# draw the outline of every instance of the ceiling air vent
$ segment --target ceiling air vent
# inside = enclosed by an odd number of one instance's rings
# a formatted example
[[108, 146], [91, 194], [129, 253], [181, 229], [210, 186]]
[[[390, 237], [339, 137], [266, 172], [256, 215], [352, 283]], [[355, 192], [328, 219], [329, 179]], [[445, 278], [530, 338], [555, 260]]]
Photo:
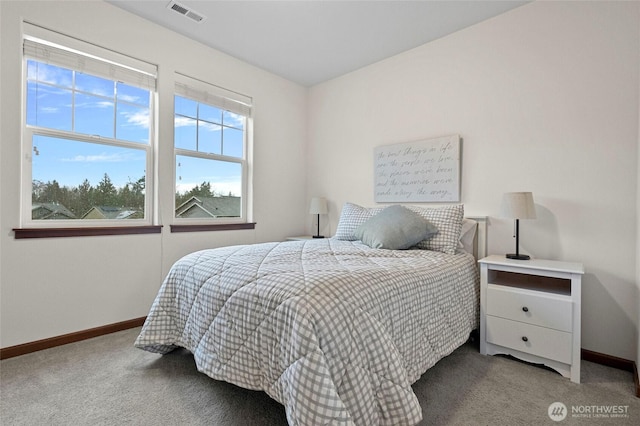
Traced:
[[193, 10], [186, 6], [175, 1], [171, 1], [166, 8], [168, 8], [199, 23], [206, 19], [206, 17]]

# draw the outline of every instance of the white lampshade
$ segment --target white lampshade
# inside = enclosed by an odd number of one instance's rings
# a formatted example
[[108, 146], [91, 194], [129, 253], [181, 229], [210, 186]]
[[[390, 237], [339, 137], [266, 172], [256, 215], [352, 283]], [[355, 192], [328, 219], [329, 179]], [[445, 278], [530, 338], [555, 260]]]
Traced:
[[535, 205], [534, 204], [532, 192], [510, 192], [504, 194], [502, 202], [502, 214], [504, 217], [518, 219], [536, 219]]
[[309, 214], [327, 214], [328, 212], [327, 201], [325, 198], [321, 197], [315, 197], [311, 199]]

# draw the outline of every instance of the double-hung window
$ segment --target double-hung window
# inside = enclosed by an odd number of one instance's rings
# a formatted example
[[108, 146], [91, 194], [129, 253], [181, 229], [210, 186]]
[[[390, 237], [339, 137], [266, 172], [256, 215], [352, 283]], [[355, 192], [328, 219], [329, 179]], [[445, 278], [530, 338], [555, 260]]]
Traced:
[[156, 79], [156, 66], [25, 23], [24, 50], [25, 106], [23, 139], [22, 226], [53, 227], [147, 225], [152, 223], [153, 189], [154, 106]]
[[201, 81], [178, 74], [176, 80], [174, 103], [175, 200], [175, 223], [180, 224], [196, 223], [200, 224], [237, 223], [247, 222], [248, 188], [248, 145], [251, 114], [251, 98]]

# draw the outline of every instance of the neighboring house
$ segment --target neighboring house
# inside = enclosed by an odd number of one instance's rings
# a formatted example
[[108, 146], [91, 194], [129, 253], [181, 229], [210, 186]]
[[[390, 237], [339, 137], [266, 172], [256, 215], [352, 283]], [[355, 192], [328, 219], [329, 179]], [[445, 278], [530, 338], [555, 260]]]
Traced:
[[56, 203], [33, 203], [32, 208], [32, 219], [36, 220], [71, 219], [77, 219], [77, 217], [68, 209], [63, 205]]
[[176, 218], [201, 218], [224, 217], [240, 217], [241, 209], [241, 198], [233, 196], [207, 197], [193, 196], [176, 208]]
[[81, 219], [144, 219], [144, 213], [134, 209], [125, 207], [103, 206], [93, 206]]

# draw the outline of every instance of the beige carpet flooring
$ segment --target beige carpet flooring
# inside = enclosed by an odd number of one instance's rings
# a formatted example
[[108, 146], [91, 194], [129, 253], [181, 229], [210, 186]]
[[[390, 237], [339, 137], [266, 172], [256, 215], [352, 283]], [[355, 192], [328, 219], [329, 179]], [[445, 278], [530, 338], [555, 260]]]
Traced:
[[[134, 349], [133, 342], [139, 332], [138, 328], [0, 361], [0, 425], [173, 425], [258, 426], [287, 424], [283, 406], [272, 400], [263, 392], [251, 391], [211, 379], [196, 370], [192, 355], [183, 349], [161, 356]], [[541, 425], [548, 424], [571, 425], [640, 425], [640, 399], [635, 397], [632, 373], [582, 361], [582, 384], [575, 384], [552, 371], [500, 356], [489, 357], [480, 355], [476, 344], [468, 342], [428, 371], [412, 386], [423, 407], [423, 425]], [[548, 413], [549, 405], [561, 401], [567, 408], [567, 417], [559, 422], [552, 421]], [[602, 411], [617, 411], [618, 417]]]

